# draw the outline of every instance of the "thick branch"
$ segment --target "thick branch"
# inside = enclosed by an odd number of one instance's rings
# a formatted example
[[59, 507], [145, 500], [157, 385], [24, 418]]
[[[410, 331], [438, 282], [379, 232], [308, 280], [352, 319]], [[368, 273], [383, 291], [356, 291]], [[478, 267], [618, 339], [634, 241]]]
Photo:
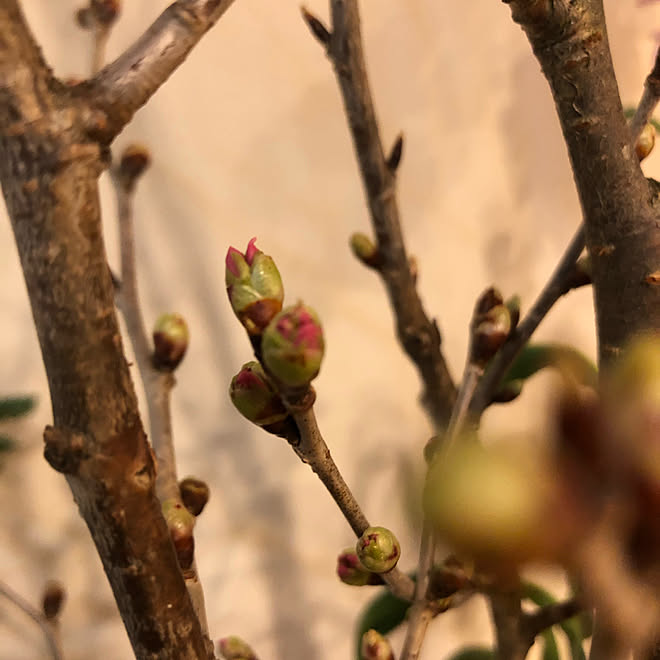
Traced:
[[211, 657], [192, 608], [154, 489], [155, 471], [152, 456], [145, 438], [114, 311], [114, 295], [101, 232], [97, 177], [102, 169], [100, 147], [85, 133], [85, 109], [71, 103], [70, 93], [54, 81], [41, 58], [15, 0], [0, 2], [0, 180], [20, 257], [49, 384], [55, 425], [46, 430], [46, 458], [65, 475], [95, 542], [137, 658], [200, 658]]
[[368, 80], [362, 46], [357, 0], [331, 0], [332, 18], [332, 32], [327, 46], [340, 87], [367, 198], [379, 256], [378, 270], [385, 284], [396, 319], [398, 337], [406, 352], [416, 366], [424, 384], [423, 402], [438, 429], [445, 427], [449, 419], [455, 396], [455, 390], [440, 348], [441, 340], [436, 323], [427, 317], [416, 289], [404, 243], [395, 192], [395, 158], [388, 160], [384, 154]]
[[144, 34], [129, 48], [113, 62], [104, 67], [90, 82], [88, 88], [89, 100], [107, 115], [107, 134], [109, 138], [114, 137], [178, 67], [201, 38], [218, 20], [235, 0], [179, 0], [167, 8]]
[[552, 90], [571, 161], [584, 216], [586, 244], [591, 257], [600, 354], [601, 361], [610, 360], [637, 333], [660, 330], [660, 289], [655, 278], [660, 260], [659, 212], [630, 143], [630, 132], [623, 114], [609, 49], [602, 0], [509, 0], [513, 17], [525, 30]]

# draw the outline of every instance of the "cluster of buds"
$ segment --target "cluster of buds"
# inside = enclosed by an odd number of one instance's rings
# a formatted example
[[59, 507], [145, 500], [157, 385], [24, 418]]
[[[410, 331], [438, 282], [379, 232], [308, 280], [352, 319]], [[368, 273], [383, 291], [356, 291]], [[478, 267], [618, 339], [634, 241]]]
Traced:
[[160, 316], [155, 323], [152, 335], [154, 344], [153, 363], [156, 368], [165, 371], [172, 371], [179, 365], [187, 350], [189, 342], [189, 331], [185, 319], [178, 313], [165, 313]]
[[193, 531], [195, 523], [195, 517], [183, 504], [179, 499], [173, 498], [163, 501], [162, 506], [162, 512], [166, 522], [170, 536], [175, 549], [179, 564], [182, 570], [188, 570], [192, 565], [194, 557], [194, 540]]
[[272, 258], [257, 248], [255, 244], [256, 237], [249, 241], [245, 254], [230, 246], [226, 256], [226, 285], [229, 298], [233, 311], [251, 336], [260, 335], [282, 308], [284, 291], [280, 274]]
[[492, 287], [484, 291], [477, 300], [470, 326], [470, 349], [469, 358], [472, 365], [484, 368], [506, 340], [515, 324], [513, 323], [517, 318], [512, 319], [512, 313], [519, 315], [519, 300], [514, 298], [506, 304], [500, 292]]

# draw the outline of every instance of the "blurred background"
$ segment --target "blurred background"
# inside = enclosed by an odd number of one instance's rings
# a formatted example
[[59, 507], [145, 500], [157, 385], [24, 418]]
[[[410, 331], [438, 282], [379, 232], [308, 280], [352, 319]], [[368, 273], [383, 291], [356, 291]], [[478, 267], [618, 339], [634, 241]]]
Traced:
[[[135, 210], [140, 291], [148, 326], [163, 311], [180, 311], [191, 327], [191, 344], [172, 399], [180, 476], [193, 475], [209, 483], [212, 497], [196, 528], [197, 557], [213, 639], [235, 633], [248, 640], [262, 658], [349, 659], [353, 651], [353, 624], [372, 591], [344, 586], [335, 577], [336, 554], [354, 542], [349, 528], [320, 483], [281, 440], [252, 427], [233, 410], [226, 393], [231, 376], [251, 357], [250, 347], [226, 300], [223, 259], [229, 244], [243, 250], [251, 237], [278, 262], [289, 303], [301, 299], [316, 308], [324, 324], [328, 352], [316, 385], [318, 421], [336, 461], [372, 523], [392, 527], [403, 543], [402, 569], [416, 565], [418, 521], [411, 513], [423, 468], [421, 451], [432, 430], [418, 403], [420, 388], [415, 371], [395, 342], [391, 315], [380, 280], [351, 257], [347, 240], [352, 231], [370, 232], [365, 202], [339, 94], [330, 63], [301, 20], [298, 1], [238, 0], [118, 139], [117, 150], [136, 140], [150, 147], [154, 163], [139, 185]], [[438, 320], [453, 377], [460, 377], [467, 343], [467, 327], [476, 295], [489, 284], [522, 298], [523, 314], [548, 277], [581, 217], [551, 96], [525, 38], [505, 5], [498, 1], [364, 0], [360, 5], [371, 82], [386, 148], [402, 130], [406, 139], [398, 179], [398, 198], [409, 252], [419, 260], [419, 288], [428, 313]], [[42, 430], [52, 420], [46, 381], [18, 259], [3, 205], [0, 211], [0, 304], [1, 313], [0, 394], [31, 393], [39, 397], [35, 413], [0, 430], [16, 437], [17, 449], [0, 455], [0, 579], [36, 604], [47, 578], [63, 581], [69, 597], [61, 621], [66, 660], [131, 658], [131, 650], [98, 558], [63, 477], [42, 458]], [[610, 38], [624, 106], [636, 105], [655, 54], [660, 12], [657, 3], [605, 0]], [[23, 0], [24, 13], [58, 77], [88, 75], [92, 40], [72, 19], [79, 2]], [[547, 440], [554, 380], [539, 375], [515, 403], [486, 413], [483, 437], [544, 444]], [[539, 329], [537, 337], [571, 343], [596, 359], [591, 293], [585, 288], [562, 299]], [[462, 643], [490, 640], [486, 608], [477, 601], [435, 621], [423, 657], [443, 657]], [[0, 659], [46, 658], [45, 644], [36, 626], [6, 601], [0, 599]], [[125, 2], [107, 54], [113, 59], [168, 5], [167, 1]], [[101, 185], [109, 263], [118, 267], [116, 208], [106, 174]], [[327, 0], [308, 0], [307, 8], [326, 21]], [[648, 175], [660, 175], [660, 159], [652, 154], [643, 165]]]

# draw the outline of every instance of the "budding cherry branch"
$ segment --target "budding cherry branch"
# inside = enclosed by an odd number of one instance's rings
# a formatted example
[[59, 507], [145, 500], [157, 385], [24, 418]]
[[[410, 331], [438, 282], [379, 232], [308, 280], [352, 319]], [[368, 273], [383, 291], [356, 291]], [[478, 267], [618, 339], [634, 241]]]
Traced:
[[[356, 234], [350, 242], [357, 257], [382, 278], [395, 318], [398, 338], [420, 374], [424, 405], [439, 434], [426, 448], [425, 520], [415, 583], [395, 566], [401, 550], [391, 531], [370, 524], [332, 459], [314, 414], [315, 393], [310, 383], [321, 367], [324, 340], [319, 317], [305, 304], [283, 307], [283, 293], [275, 263], [251, 241], [244, 253], [232, 248], [227, 255], [227, 284], [231, 305], [248, 334], [254, 357], [234, 379], [231, 390], [236, 407], [251, 421], [283, 437], [320, 478], [359, 539], [355, 552], [340, 559], [354, 584], [386, 583], [393, 593], [413, 603], [401, 658], [418, 658], [430, 620], [477, 591], [489, 597], [499, 658], [524, 658], [537, 635], [583, 608], [596, 610], [591, 660], [625, 658], [630, 650], [650, 654], [659, 632], [657, 533], [648, 525], [658, 513], [658, 475], [643, 470], [658, 443], [657, 428], [630, 420], [646, 419], [644, 374], [658, 347], [651, 342], [626, 351], [635, 338], [660, 332], [660, 254], [658, 188], [641, 170], [636, 142], [658, 99], [657, 64], [649, 77], [631, 130], [625, 120], [610, 56], [602, 0], [507, 0], [514, 21], [522, 27], [549, 83], [571, 161], [583, 215], [571, 244], [538, 300], [519, 321], [520, 303], [490, 287], [479, 297], [469, 329], [470, 348], [461, 382], [454, 383], [447, 369], [437, 325], [422, 307], [404, 240], [396, 194], [396, 177], [404, 149], [401, 136], [388, 151], [382, 145], [364, 58], [356, 0], [331, 0], [329, 24], [305, 10], [302, 14], [335, 71], [364, 186], [375, 240]], [[183, 354], [176, 344], [187, 336], [180, 319], [170, 316], [158, 322], [155, 361], [139, 313], [131, 243], [131, 155], [112, 166], [122, 223], [122, 273], [114, 282], [105, 258], [97, 178], [111, 164], [111, 142], [231, 5], [233, 0], [178, 0], [123, 54], [103, 67], [103, 45], [108, 33], [99, 22], [92, 77], [72, 86], [53, 77], [16, 0], [6, 0], [0, 7], [0, 179], [22, 266], [51, 394], [53, 422], [44, 433], [46, 460], [65, 476], [101, 558], [137, 658], [213, 658], [194, 561], [192, 519], [178, 486], [171, 432], [167, 425], [171, 371]], [[451, 504], [468, 472], [472, 480], [498, 471], [500, 481], [525, 491], [518, 463], [464, 440], [496, 396], [514, 359], [557, 298], [589, 280], [593, 288], [602, 379], [606, 386], [601, 402], [570, 388], [559, 409], [558, 473], [574, 475], [545, 488], [543, 473], [527, 521], [555, 515], [563, 497], [590, 499], [575, 515], [555, 518], [563, 531], [554, 538], [498, 537], [460, 526]], [[580, 588], [578, 598], [528, 614], [522, 610], [521, 563], [536, 558], [555, 561], [574, 577]], [[127, 321], [150, 407], [151, 441], [146, 438], [114, 311], [116, 300]], [[460, 559], [436, 561], [438, 534], [455, 543]], [[364, 644], [365, 657], [388, 642], [370, 633]], [[449, 591], [438, 588], [438, 576], [456, 582]], [[578, 259], [586, 246], [589, 275]], [[103, 3], [93, 0], [89, 10], [99, 12]], [[580, 546], [569, 556], [568, 548], [577, 538]]]

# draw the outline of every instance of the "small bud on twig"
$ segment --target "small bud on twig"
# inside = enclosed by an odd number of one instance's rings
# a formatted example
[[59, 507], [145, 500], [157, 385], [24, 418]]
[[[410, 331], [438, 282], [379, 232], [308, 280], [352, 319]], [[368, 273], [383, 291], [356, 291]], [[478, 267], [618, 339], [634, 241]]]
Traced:
[[345, 549], [338, 557], [336, 571], [339, 578], [345, 584], [352, 586], [379, 585], [383, 584], [382, 578], [377, 574], [367, 570], [360, 561], [354, 547]]
[[313, 35], [323, 46], [327, 48], [331, 39], [331, 34], [329, 31], [321, 21], [303, 6], [301, 6], [301, 12], [304, 20]]
[[187, 477], [179, 482], [179, 489], [182, 501], [187, 510], [195, 516], [199, 516], [204, 509], [209, 500], [210, 492], [208, 485], [202, 480], [192, 477]]
[[652, 151], [655, 145], [656, 131], [652, 123], [648, 122], [643, 129], [635, 144], [635, 148], [636, 154], [641, 163]]
[[504, 305], [502, 295], [495, 288], [491, 287], [481, 294], [477, 301], [470, 326], [470, 362], [474, 365], [483, 368], [494, 355], [510, 334], [511, 328], [511, 315], [508, 308]]
[[393, 175], [397, 170], [401, 160], [403, 152], [403, 148], [404, 138], [402, 133], [399, 133], [386, 159], [386, 166]]
[[121, 4], [119, 0], [91, 0], [90, 5], [90, 9], [93, 14], [94, 19], [99, 26], [105, 27], [109, 27], [116, 21], [119, 16]]
[[194, 557], [194, 540], [193, 531], [195, 523], [195, 518], [181, 502], [176, 499], [167, 499], [162, 504], [162, 510], [176, 553], [181, 568], [185, 570], [191, 567]]
[[46, 619], [51, 620], [57, 619], [61, 611], [66, 599], [66, 592], [63, 586], [59, 581], [51, 580], [45, 586], [42, 598], [42, 610]]
[[367, 267], [374, 268], [378, 268], [382, 259], [379, 251], [377, 247], [369, 237], [365, 233], [356, 232], [350, 236], [350, 248], [356, 258]]
[[389, 642], [386, 638], [374, 629], [369, 629], [362, 636], [360, 647], [360, 660], [394, 660], [393, 652]]
[[258, 660], [256, 655], [250, 646], [240, 638], [236, 636], [231, 636], [220, 639], [218, 642], [218, 649], [221, 656], [226, 660]]
[[241, 370], [231, 381], [229, 392], [232, 403], [245, 418], [259, 426], [268, 427], [284, 420], [288, 417], [288, 413], [280, 397], [259, 362], [251, 361], [242, 366]]
[[367, 528], [357, 542], [356, 547], [356, 553], [364, 567], [375, 573], [384, 573], [388, 572], [394, 568], [398, 562], [401, 552], [399, 542], [393, 533], [386, 528], [377, 526]]
[[133, 190], [138, 180], [150, 165], [151, 161], [151, 156], [149, 151], [144, 145], [138, 144], [130, 144], [122, 153], [117, 170], [120, 183], [129, 191]]
[[166, 371], [172, 371], [179, 365], [187, 350], [189, 342], [189, 330], [184, 318], [176, 313], [165, 313], [158, 318], [154, 326], [153, 333], [154, 348], [153, 361], [155, 368]]

